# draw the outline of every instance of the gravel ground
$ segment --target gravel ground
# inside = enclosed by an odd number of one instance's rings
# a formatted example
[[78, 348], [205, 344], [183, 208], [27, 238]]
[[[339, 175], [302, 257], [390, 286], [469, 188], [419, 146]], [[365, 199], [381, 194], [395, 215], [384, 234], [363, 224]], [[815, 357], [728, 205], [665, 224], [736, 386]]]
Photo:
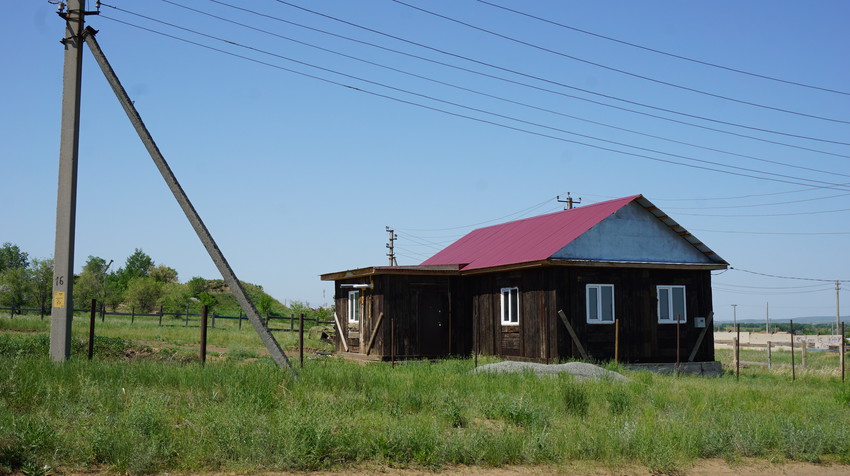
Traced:
[[628, 381], [629, 379], [619, 373], [607, 370], [592, 364], [580, 362], [571, 362], [560, 364], [553, 364], [549, 365], [538, 363], [510, 361], [505, 361], [497, 363], [484, 365], [477, 368], [471, 372], [476, 373], [486, 372], [493, 373], [503, 373], [532, 372], [538, 375], [552, 375], [562, 373], [567, 373], [572, 375], [578, 380], [583, 380], [594, 379], [599, 380], [606, 379], [618, 381]]

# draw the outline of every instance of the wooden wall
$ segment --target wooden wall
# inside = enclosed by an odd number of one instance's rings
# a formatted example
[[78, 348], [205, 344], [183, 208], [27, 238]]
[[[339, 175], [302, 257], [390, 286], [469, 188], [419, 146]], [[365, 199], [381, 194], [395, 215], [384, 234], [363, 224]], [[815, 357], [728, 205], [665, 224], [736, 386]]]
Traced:
[[[710, 271], [666, 270], [639, 268], [565, 267], [550, 267], [466, 277], [466, 288], [471, 295], [473, 320], [475, 324], [475, 343], [481, 353], [543, 362], [580, 357], [558, 315], [558, 310], [563, 310], [590, 357], [596, 360], [608, 360], [614, 358], [615, 328], [614, 324], [588, 324], [586, 318], [585, 284], [614, 284], [615, 316], [619, 319], [620, 342], [619, 355], [622, 362], [674, 362], [676, 358], [676, 324], [658, 324], [657, 314], [656, 285], [686, 285], [687, 322], [681, 324], [679, 330], [680, 356], [683, 361], [687, 359], [702, 329], [694, 327], [694, 316], [708, 317], [711, 310]], [[521, 313], [519, 326], [501, 326], [500, 295], [501, 287], [519, 287]], [[714, 359], [712, 335], [707, 332], [695, 361], [709, 361]]]
[[[590, 284], [614, 284], [615, 315], [619, 320], [619, 357], [622, 362], [675, 362], [677, 326], [673, 324], [659, 324], [657, 316], [656, 285], [686, 285], [687, 321], [679, 326], [680, 359], [686, 361], [702, 329], [694, 327], [694, 317], [708, 317], [712, 307], [710, 271], [561, 266], [465, 276], [380, 275], [337, 282], [335, 299], [339, 318], [351, 352], [363, 353], [380, 314], [385, 313], [370, 354], [386, 359], [391, 357], [391, 322], [395, 322], [395, 355], [400, 358], [439, 357], [449, 355], [469, 356], [472, 352], [542, 362], [580, 357], [557, 313], [563, 310], [590, 357], [599, 361], [614, 359], [615, 326], [611, 324], [589, 324], [586, 320], [585, 285]], [[502, 326], [500, 292], [505, 287], [518, 287], [520, 292], [520, 321], [518, 326]], [[373, 284], [373, 289], [361, 289], [363, 308], [360, 327], [348, 325], [348, 289], [339, 287], [343, 283]], [[695, 361], [714, 361], [713, 333], [707, 331]]]

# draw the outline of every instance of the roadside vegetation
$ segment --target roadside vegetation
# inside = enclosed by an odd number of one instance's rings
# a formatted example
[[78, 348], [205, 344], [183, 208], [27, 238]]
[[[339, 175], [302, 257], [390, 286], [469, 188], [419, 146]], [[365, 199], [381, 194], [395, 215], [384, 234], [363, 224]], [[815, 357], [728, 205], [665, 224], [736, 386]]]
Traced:
[[[793, 461], [850, 463], [850, 391], [835, 374], [806, 372], [792, 384], [786, 372], [744, 368], [739, 382], [730, 374], [717, 378], [663, 376], [606, 366], [629, 376], [631, 382], [579, 382], [568, 376], [540, 377], [530, 374], [471, 374], [471, 359], [363, 365], [309, 352], [298, 378], [279, 370], [267, 356], [250, 326], [211, 329], [209, 344], [220, 351], [202, 367], [196, 358], [197, 328], [110, 319], [99, 325], [94, 361], [85, 360], [85, 319], [75, 320], [72, 361], [58, 366], [47, 359], [47, 322], [34, 315], [0, 319], [0, 471], [44, 472], [45, 466], [61, 471], [105, 471], [138, 474], [173, 472], [343, 469], [366, 465], [435, 469], [457, 464], [488, 466], [558, 464], [580, 461], [615, 469], [640, 464], [659, 474], [679, 474], [703, 458], [758, 458], [775, 463]], [[292, 356], [295, 334], [275, 333]], [[329, 345], [318, 340], [307, 342], [310, 348], [329, 349]]]

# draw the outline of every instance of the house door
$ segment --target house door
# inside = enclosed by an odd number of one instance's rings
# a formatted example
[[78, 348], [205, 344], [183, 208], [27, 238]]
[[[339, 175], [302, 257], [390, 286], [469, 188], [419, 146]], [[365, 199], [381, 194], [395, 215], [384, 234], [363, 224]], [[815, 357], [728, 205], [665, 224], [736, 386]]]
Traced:
[[417, 313], [419, 332], [419, 355], [446, 355], [450, 352], [449, 341], [450, 337], [448, 296], [445, 292], [433, 291], [419, 291], [417, 295]]

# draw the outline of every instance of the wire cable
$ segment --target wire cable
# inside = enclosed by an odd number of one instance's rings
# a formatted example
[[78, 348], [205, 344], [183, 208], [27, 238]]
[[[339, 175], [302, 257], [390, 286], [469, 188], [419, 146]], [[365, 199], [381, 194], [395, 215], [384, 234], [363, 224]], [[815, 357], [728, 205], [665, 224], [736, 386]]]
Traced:
[[[465, 109], [495, 116], [501, 118], [594, 140], [632, 148], [643, 151], [666, 155], [694, 162], [714, 165], [784, 178], [772, 178], [676, 161], [597, 145], [513, 126], [433, 107], [355, 87], [323, 78], [322, 81], [346, 87], [377, 96], [451, 115], [493, 125], [499, 127], [584, 146], [659, 162], [721, 173], [770, 181], [800, 185], [812, 185], [793, 181], [798, 180], [824, 184], [824, 188], [842, 188], [840, 184], [744, 168], [665, 152], [652, 149], [639, 147], [555, 128], [447, 101], [332, 70], [270, 52], [204, 33], [110, 5], [102, 4], [120, 11], [225, 43], [299, 64], [400, 92]], [[318, 77], [279, 66], [280, 69], [314, 78]], [[101, 18], [116, 20], [101, 14]], [[156, 32], [150, 29], [141, 28], [148, 31]], [[257, 61], [262, 64], [272, 65], [264, 62]], [[132, 26], [136, 26], [126, 22], [121, 22]], [[171, 35], [164, 35], [173, 38], [178, 38]], [[209, 48], [218, 51], [224, 51], [210, 47]], [[242, 56], [228, 52], [234, 56]]]
[[484, 0], [477, 0], [478, 2], [507, 11], [567, 29], [588, 35], [625, 45], [666, 56], [732, 72], [768, 80], [791, 85], [838, 94], [843, 95], [850, 95], [850, 92], [843, 91], [811, 85], [803, 83], [747, 71], [697, 59], [660, 50], [599, 34], [560, 23], [541, 17], [533, 15]]
[[621, 131], [700, 149], [782, 166], [832, 175], [836, 175], [850, 177], [850, 174], [846, 174], [786, 163], [700, 145], [646, 133], [580, 117], [549, 109], [540, 107], [494, 95], [435, 79], [354, 56], [282, 35], [183, 5], [171, 0], [160, 0], [166, 3], [213, 18], [305, 46], [374, 66], [427, 81], [501, 101], [556, 115]]
[[758, 272], [734, 267], [730, 266], [729, 269], [746, 273], [768, 277], [783, 279], [801, 280], [808, 281], [837, 282], [841, 283], [846, 282], [850, 282], [850, 280], [842, 280], [814, 278], [796, 277], [771, 274]]
[[730, 230], [717, 230], [705, 229], [691, 228], [692, 231], [704, 232], [719, 233], [742, 234], [765, 235], [793, 235], [791, 236], [799, 235], [803, 236], [822, 235], [850, 235], [850, 231], [844, 232], [766, 232], [752, 231]]
[[360, 25], [325, 14], [282, 0], [275, 0], [276, 2], [310, 13], [339, 22], [380, 35], [453, 57], [532, 79], [597, 96], [647, 108], [711, 122], [774, 134], [821, 142], [843, 145], [850, 145], [850, 143], [795, 134], [740, 124], [677, 111], [625, 99], [573, 86], [563, 83], [524, 73], [514, 70], [439, 49]]
[[842, 124], [850, 124], [850, 121], [820, 116], [762, 104], [730, 97], [658, 79], [602, 64], [531, 43], [459, 20], [436, 12], [412, 5], [401, 0], [390, 0], [396, 3], [424, 13], [456, 23], [475, 30], [542, 51], [600, 68], [658, 84], [683, 90], [694, 93], [741, 104], [804, 117]]

